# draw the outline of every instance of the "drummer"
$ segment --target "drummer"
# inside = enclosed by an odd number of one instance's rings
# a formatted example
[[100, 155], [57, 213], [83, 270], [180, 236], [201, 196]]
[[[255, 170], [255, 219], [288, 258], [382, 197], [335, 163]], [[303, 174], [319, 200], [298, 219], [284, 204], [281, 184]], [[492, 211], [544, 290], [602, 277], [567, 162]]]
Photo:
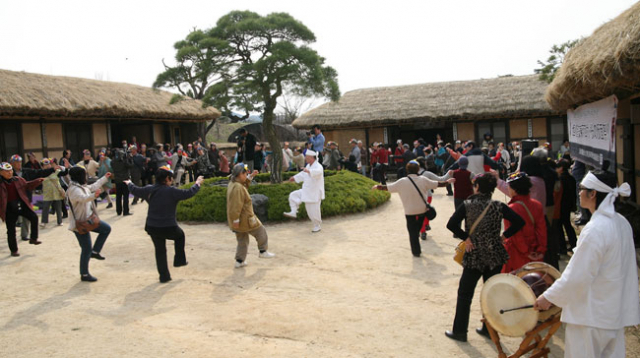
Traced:
[[616, 213], [614, 204], [618, 196], [629, 196], [631, 192], [629, 184], [625, 183], [618, 188], [616, 176], [607, 172], [597, 171], [588, 173], [580, 184], [580, 206], [592, 212], [592, 218], [582, 231], [572, 257], [562, 276], [551, 287], [538, 297], [534, 307], [539, 310], [548, 310], [552, 304], [562, 308], [561, 322], [566, 323], [565, 340], [565, 357], [625, 357], [625, 334], [624, 327], [640, 324], [640, 301], [638, 293], [638, 279], [632, 228], [628, 221], [621, 215]]
[[[467, 342], [467, 334], [471, 305], [477, 283], [481, 277], [485, 282], [491, 277], [499, 273], [509, 257], [502, 243], [521, 229], [525, 224], [524, 220], [504, 203], [492, 200], [492, 195], [497, 185], [497, 179], [491, 174], [478, 174], [473, 181], [474, 193], [458, 207], [446, 226], [457, 237], [466, 241], [466, 251], [462, 263], [464, 268], [459, 283], [456, 312], [452, 331], [446, 331], [445, 335], [449, 338], [463, 342]], [[503, 217], [511, 223], [510, 227], [501, 234], [501, 222]], [[484, 336], [490, 336], [484, 323], [482, 328], [475, 329], [477, 333]], [[466, 230], [460, 229], [461, 221], [465, 220]], [[474, 226], [473, 233], [469, 233]]]

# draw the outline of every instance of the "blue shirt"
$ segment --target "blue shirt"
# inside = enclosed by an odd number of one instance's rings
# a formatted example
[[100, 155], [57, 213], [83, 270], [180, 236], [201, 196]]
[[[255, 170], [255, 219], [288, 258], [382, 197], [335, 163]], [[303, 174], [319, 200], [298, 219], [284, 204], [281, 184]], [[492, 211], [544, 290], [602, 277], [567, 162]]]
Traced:
[[322, 153], [323, 149], [324, 151], [324, 146], [325, 138], [322, 133], [319, 134], [308, 139], [310, 140], [308, 141], [312, 143], [312, 149], [318, 153]]

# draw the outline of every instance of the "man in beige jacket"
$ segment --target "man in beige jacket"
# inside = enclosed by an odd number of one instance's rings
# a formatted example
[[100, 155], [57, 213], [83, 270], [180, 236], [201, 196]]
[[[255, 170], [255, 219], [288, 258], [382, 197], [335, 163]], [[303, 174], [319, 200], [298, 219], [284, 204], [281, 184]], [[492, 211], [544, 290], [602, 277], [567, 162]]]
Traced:
[[259, 258], [272, 258], [276, 255], [268, 251], [268, 236], [266, 230], [260, 221], [254, 213], [253, 209], [252, 200], [247, 189], [251, 182], [251, 178], [259, 173], [255, 169], [252, 174], [248, 174], [248, 169], [244, 164], [240, 163], [235, 165], [232, 170], [230, 182], [227, 189], [227, 212], [228, 224], [230, 228], [236, 234], [237, 242], [236, 258], [235, 268], [241, 268], [247, 265], [246, 259], [249, 243], [249, 234], [255, 238], [258, 244], [259, 252]]

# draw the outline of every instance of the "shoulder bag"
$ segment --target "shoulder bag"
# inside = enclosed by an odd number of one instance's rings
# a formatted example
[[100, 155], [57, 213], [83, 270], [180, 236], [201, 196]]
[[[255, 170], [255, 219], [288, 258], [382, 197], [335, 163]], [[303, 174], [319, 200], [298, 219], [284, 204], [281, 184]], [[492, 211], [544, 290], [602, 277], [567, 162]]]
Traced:
[[[462, 240], [455, 249], [455, 253], [453, 258], [458, 264], [462, 265], [463, 259], [466, 249], [466, 240]], [[469, 234], [470, 238], [477, 227], [488, 211], [492, 204], [491, 200], [490, 202], [483, 211], [473, 224], [470, 229]]]
[[434, 220], [437, 214], [435, 208], [429, 204], [427, 202], [424, 198], [424, 196], [415, 183], [408, 175], [407, 177], [411, 182], [415, 188], [418, 192], [425, 205], [427, 210], [425, 213], [425, 215], [428, 220]]
[[92, 199], [92, 213], [86, 221], [80, 221], [75, 217], [75, 213], [72, 205], [71, 200], [67, 200], [69, 204], [71, 211], [75, 221], [76, 230], [79, 234], [83, 235], [88, 233], [93, 230], [97, 229], [100, 224], [100, 220], [96, 212], [95, 203]]

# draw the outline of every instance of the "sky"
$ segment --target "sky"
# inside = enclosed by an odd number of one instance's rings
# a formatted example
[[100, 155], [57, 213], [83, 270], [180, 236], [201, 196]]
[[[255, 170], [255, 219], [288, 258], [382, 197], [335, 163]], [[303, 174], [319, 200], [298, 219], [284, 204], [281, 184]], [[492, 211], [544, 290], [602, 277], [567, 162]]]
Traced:
[[274, 12], [287, 12], [314, 32], [317, 40], [312, 46], [338, 73], [338, 80], [342, 93], [356, 89], [433, 82], [490, 78], [505, 74], [520, 75], [532, 74], [538, 60], [545, 60], [552, 45], [589, 35], [598, 27], [633, 5], [633, 0], [552, 0], [432, 1], [428, 0], [360, 1], [271, 1], [267, 0], [203, 1], [132, 1], [64, 1], [0, 0], [0, 69], [55, 75], [78, 77], [151, 86], [158, 74], [163, 71], [162, 59], [172, 64], [175, 53], [172, 45], [183, 38], [194, 28], [207, 29], [213, 27], [218, 19], [232, 10], [249, 10], [265, 15]]

